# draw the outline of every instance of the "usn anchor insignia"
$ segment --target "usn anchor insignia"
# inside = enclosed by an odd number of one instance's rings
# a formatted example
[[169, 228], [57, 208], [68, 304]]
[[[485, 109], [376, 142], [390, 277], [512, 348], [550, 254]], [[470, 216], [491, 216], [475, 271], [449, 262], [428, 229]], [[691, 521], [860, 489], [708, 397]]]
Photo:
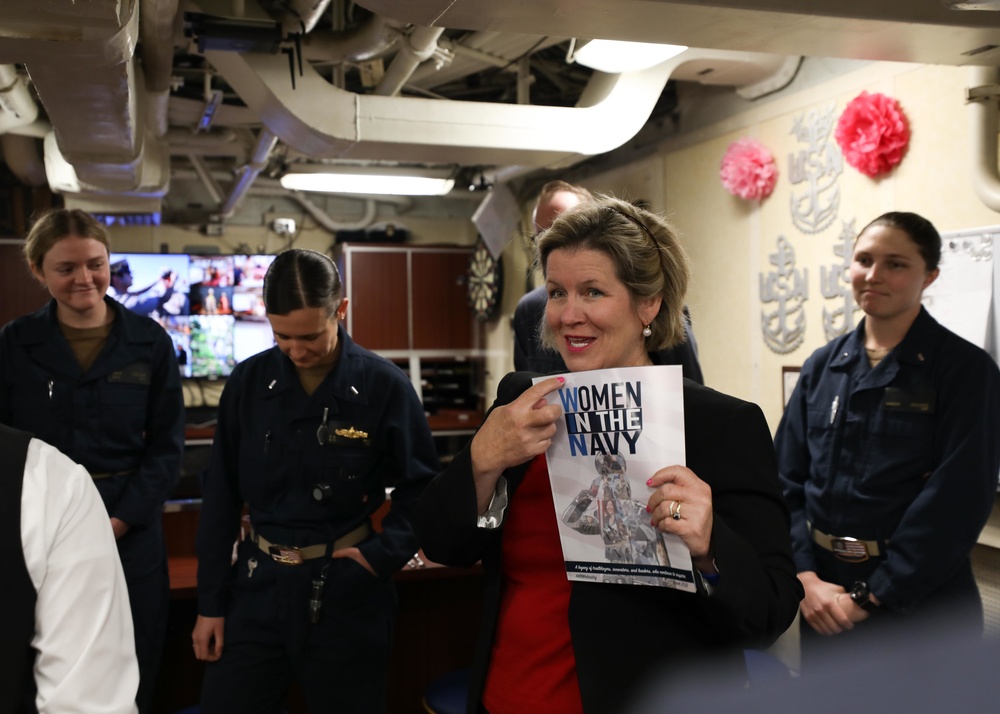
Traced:
[[839, 209], [840, 195], [837, 179], [843, 171], [843, 157], [836, 143], [829, 139], [834, 120], [835, 104], [823, 110], [811, 110], [795, 119], [791, 133], [800, 141], [807, 144], [808, 148], [789, 155], [789, 180], [793, 185], [806, 184], [800, 193], [792, 192], [790, 198], [791, 217], [794, 225], [806, 234], [818, 233], [833, 223]]
[[854, 301], [849, 272], [853, 256], [853, 245], [856, 234], [855, 220], [844, 222], [833, 251], [841, 260], [829, 267], [829, 273], [825, 266], [820, 267], [820, 293], [828, 300], [836, 300], [837, 307], [831, 311], [823, 307], [823, 325], [826, 341], [830, 341], [853, 330], [855, 326], [854, 317], [859, 308]]
[[804, 342], [805, 322], [804, 303], [807, 298], [808, 269], [795, 269], [795, 251], [783, 236], [777, 238], [777, 252], [770, 255], [769, 260], [776, 270], [760, 275], [760, 298], [763, 304], [778, 303], [774, 311], [761, 310], [761, 324], [764, 340], [768, 348], [779, 354], [785, 354], [793, 351]]

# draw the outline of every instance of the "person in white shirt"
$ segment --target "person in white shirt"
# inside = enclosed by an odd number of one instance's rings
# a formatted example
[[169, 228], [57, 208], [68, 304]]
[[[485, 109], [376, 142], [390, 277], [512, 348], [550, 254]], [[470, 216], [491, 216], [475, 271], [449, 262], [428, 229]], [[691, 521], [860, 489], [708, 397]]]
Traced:
[[[31, 437], [25, 455], [21, 493], [20, 529], [25, 567], [35, 591], [34, 630], [30, 640], [36, 705], [39, 714], [134, 714], [139, 677], [127, 589], [114, 537], [99, 495], [87, 471], [49, 444]], [[19, 445], [22, 453], [27, 434], [0, 426], [0, 453], [8, 454], [11, 444]], [[8, 609], [9, 600], [18, 598], [5, 590], [0, 599], [5, 618], [17, 612], [18, 601]], [[10, 474], [19, 464], [6, 459], [2, 468]], [[4, 542], [5, 553], [13, 553]]]

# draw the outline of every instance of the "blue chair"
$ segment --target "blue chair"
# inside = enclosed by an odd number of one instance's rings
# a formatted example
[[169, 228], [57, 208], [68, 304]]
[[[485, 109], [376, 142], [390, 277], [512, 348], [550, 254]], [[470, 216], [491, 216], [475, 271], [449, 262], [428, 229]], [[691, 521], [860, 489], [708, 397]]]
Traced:
[[425, 711], [429, 714], [465, 714], [470, 670], [466, 669], [459, 669], [447, 673], [436, 678], [430, 683], [425, 691], [422, 702]]

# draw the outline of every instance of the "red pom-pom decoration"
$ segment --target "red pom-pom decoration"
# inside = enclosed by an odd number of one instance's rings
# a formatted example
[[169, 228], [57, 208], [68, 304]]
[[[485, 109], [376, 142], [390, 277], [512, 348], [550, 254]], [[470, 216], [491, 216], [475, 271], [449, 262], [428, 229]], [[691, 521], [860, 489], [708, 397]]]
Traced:
[[849, 103], [840, 117], [835, 132], [835, 138], [843, 153], [848, 164], [871, 178], [890, 171], [901, 161], [909, 143], [910, 133], [907, 119], [897, 101], [883, 94], [863, 92]]

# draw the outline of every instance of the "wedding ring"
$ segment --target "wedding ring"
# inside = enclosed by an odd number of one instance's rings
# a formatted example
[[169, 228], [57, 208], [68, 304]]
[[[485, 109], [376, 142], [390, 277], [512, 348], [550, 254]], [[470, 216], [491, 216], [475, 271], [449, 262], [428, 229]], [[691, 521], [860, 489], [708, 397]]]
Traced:
[[675, 514], [675, 510], [679, 505], [679, 501], [674, 500], [669, 504], [668, 512], [670, 516], [676, 519], [677, 517]]
[[674, 520], [681, 520], [681, 503], [677, 502], [676, 510], [672, 510], [671, 514]]

